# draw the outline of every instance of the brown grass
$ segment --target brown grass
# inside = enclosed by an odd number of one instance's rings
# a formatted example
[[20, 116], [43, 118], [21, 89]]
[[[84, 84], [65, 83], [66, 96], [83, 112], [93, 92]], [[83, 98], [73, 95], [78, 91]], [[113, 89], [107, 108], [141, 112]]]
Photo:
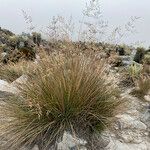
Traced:
[[53, 56], [43, 59], [39, 62], [39, 66], [34, 73], [30, 72], [28, 82], [20, 86], [20, 97], [14, 97], [7, 101], [6, 100], [6, 104], [0, 107], [0, 113], [2, 117], [6, 116], [6, 120], [0, 126], [0, 132], [5, 134], [2, 135], [9, 139], [6, 145], [2, 145], [3, 149], [7, 150], [12, 148], [17, 149], [22, 146], [31, 146], [37, 144], [41, 150], [46, 150], [52, 146], [56, 144], [56, 141], [60, 140], [65, 130], [66, 131], [72, 134], [74, 133], [77, 137], [83, 138], [89, 142], [92, 136], [96, 132], [100, 132], [110, 124], [110, 120], [115, 114], [117, 107], [120, 103], [118, 91], [106, 83], [104, 71], [104, 66], [102, 62], [97, 62], [93, 59], [83, 56], [65, 57], [65, 55], [56, 55], [58, 56]]
[[10, 63], [6, 65], [2, 64], [0, 64], [0, 79], [1, 79], [5, 80], [9, 82], [13, 82], [14, 81], [22, 75], [28, 72], [29, 69], [33, 68], [34, 65], [33, 62], [26, 61], [22, 61], [18, 63]]
[[138, 80], [138, 84], [137, 82], [138, 88], [133, 91], [132, 94], [140, 98], [141, 99], [143, 99], [145, 95], [147, 95], [150, 90], [150, 78], [149, 77], [147, 78], [140, 78], [140, 80]]

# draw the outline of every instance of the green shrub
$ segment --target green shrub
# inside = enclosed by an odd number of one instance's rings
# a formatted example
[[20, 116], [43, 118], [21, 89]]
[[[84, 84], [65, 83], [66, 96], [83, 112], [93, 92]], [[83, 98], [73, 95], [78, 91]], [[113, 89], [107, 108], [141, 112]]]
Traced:
[[142, 66], [134, 62], [129, 66], [128, 71], [129, 76], [133, 79], [133, 80], [139, 78], [140, 77], [141, 69], [142, 71]]
[[5, 105], [1, 106], [0, 111], [1, 115], [6, 117], [6, 120], [0, 126], [1, 132], [3, 132], [5, 137], [11, 137], [8, 143], [4, 144], [5, 149], [17, 148], [23, 146], [30, 146], [37, 144], [41, 150], [45, 150], [49, 148], [53, 145], [55, 145], [56, 141], [60, 140], [65, 130], [66, 131], [88, 141], [92, 135], [96, 132], [100, 132], [109, 124], [111, 119], [115, 114], [118, 105], [121, 103], [119, 99], [118, 91], [106, 83], [106, 78], [104, 78], [104, 69], [101, 62], [99, 64], [92, 59], [81, 56], [75, 56], [72, 58], [61, 56], [45, 60], [44, 59], [38, 64], [39, 66], [34, 74], [30, 73], [29, 77], [28, 82], [20, 86], [20, 97], [14, 97], [8, 101], [7, 100]]
[[138, 63], [142, 63], [143, 57], [144, 59], [145, 49], [143, 48], [139, 47], [138, 46], [137, 51], [134, 57], [134, 61]]

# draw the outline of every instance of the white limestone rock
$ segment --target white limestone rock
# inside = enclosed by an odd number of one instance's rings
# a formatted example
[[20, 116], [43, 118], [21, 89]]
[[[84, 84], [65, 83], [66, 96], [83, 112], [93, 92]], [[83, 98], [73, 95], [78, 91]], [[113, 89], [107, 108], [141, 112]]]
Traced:
[[85, 145], [86, 143], [86, 141], [76, 138], [75, 138], [71, 135], [66, 132], [65, 132], [63, 136], [63, 138], [62, 142], [58, 143], [58, 150], [71, 150], [69, 149], [78, 145]]
[[9, 92], [14, 94], [18, 93], [18, 89], [10, 84], [6, 81], [2, 80], [0, 80], [0, 91], [4, 91]]
[[128, 128], [132, 129], [145, 130], [147, 129], [147, 126], [143, 123], [140, 121], [135, 119], [129, 115], [127, 114], [121, 114], [123, 115], [118, 115], [115, 117], [119, 119], [118, 120], [120, 123], [122, 129], [126, 129], [126, 128], [130, 129]]
[[149, 143], [145, 142], [140, 142], [142, 143], [136, 144], [129, 143], [127, 144], [119, 141], [119, 140], [113, 139], [115, 140], [111, 140], [111, 141], [107, 147], [106, 146], [105, 150], [150, 150]]

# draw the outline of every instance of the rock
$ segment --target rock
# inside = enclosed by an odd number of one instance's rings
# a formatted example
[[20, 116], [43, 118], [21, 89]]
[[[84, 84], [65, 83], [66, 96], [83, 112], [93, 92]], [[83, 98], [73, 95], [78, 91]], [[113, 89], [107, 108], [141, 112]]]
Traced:
[[35, 64], [39, 64], [38, 63], [40, 60], [40, 56], [36, 54], [36, 58], [34, 62]]
[[[147, 127], [144, 123], [139, 120], [137, 120], [141, 118], [134, 116], [136, 117], [132, 117], [128, 114], [124, 114], [122, 115], [117, 115], [118, 121], [116, 123], [114, 128], [116, 129], [116, 137], [121, 141], [127, 143], [132, 143], [137, 144], [143, 142], [143, 137], [145, 137], [145, 134], [144, 134], [146, 131]], [[138, 112], [134, 111], [132, 111], [136, 113]]]
[[140, 112], [135, 109], [130, 109], [132, 110], [128, 110], [126, 113], [128, 114], [133, 116], [131, 117], [138, 118], [139, 118], [140, 114]]
[[131, 129], [146, 130], [146, 128], [147, 128], [145, 124], [138, 120], [135, 120], [134, 118], [127, 114], [122, 114], [124, 115], [118, 115], [115, 117], [119, 119], [118, 120], [120, 123], [122, 129], [130, 128]]
[[4, 58], [7, 54], [8, 53], [5, 52], [1, 53], [2, 58]]
[[141, 121], [145, 123], [150, 130], [150, 110], [148, 108], [143, 115], [141, 117]]
[[0, 99], [2, 99], [2, 100], [6, 98], [7, 97], [13, 96], [13, 94], [9, 92], [4, 91], [0, 91]]
[[125, 66], [131, 65], [132, 61], [131, 62], [131, 57], [129, 56], [121, 56], [124, 67]]
[[31, 149], [34, 150], [39, 150], [38, 146], [36, 145]]
[[2, 80], [0, 80], [0, 91], [5, 91], [11, 93], [15, 93], [13, 94], [17, 93], [18, 93], [18, 92], [17, 88], [13, 86], [6, 81]]
[[104, 150], [149, 150], [150, 146], [149, 148], [150, 145], [148, 144], [150, 143], [144, 142], [137, 144], [128, 143], [128, 144], [118, 141], [120, 140], [113, 139], [115, 140], [111, 140], [111, 142], [109, 144]]
[[146, 101], [150, 102], [150, 95], [145, 95], [144, 98]]
[[120, 141], [127, 143], [136, 143], [137, 144], [142, 142], [143, 140], [143, 136], [145, 136], [144, 133], [140, 133], [138, 130], [133, 132], [133, 131], [129, 129], [130, 130], [124, 130], [120, 132], [117, 133], [118, 136], [117, 136]]
[[71, 135], [69, 133], [65, 132], [63, 136], [63, 138], [62, 142], [58, 143], [58, 150], [70, 150], [72, 147], [72, 149], [80, 145], [85, 145], [86, 143], [86, 141], [76, 138], [75, 138]]
[[12, 85], [10, 86], [14, 86], [14, 87], [20, 84], [26, 83], [27, 79], [27, 75], [22, 75], [22, 76], [18, 78], [10, 84]]

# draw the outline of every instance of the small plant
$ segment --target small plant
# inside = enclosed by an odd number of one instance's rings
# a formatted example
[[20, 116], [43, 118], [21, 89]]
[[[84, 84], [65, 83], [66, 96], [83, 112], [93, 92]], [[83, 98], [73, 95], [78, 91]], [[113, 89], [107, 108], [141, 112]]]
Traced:
[[0, 114], [6, 117], [6, 119], [0, 126], [0, 131], [3, 132], [5, 137], [10, 137], [9, 142], [2, 146], [6, 150], [23, 146], [32, 146], [36, 143], [38, 145], [40, 150], [46, 150], [56, 145], [57, 141], [61, 139], [65, 130], [68, 132], [90, 142], [92, 135], [96, 132], [101, 132], [110, 123], [111, 119], [115, 114], [117, 107], [120, 103], [118, 92], [116, 90], [106, 83], [104, 76], [104, 68], [101, 61], [99, 65], [92, 59], [81, 56], [68, 57], [62, 56], [48, 58], [50, 59], [44, 59], [40, 62], [35, 74], [30, 73], [29, 77], [28, 82], [20, 86], [20, 97], [14, 97], [8, 101], [6, 101], [6, 104], [0, 107]]
[[122, 74], [123, 80], [122, 78], [121, 84], [123, 84], [123, 86], [135, 86], [135, 85], [137, 81], [137, 79], [138, 81], [141, 75], [142, 69], [143, 69], [141, 65], [136, 63], [137, 62], [133, 62], [129, 67], [128, 65], [128, 68], [123, 69]]
[[128, 71], [129, 75], [133, 80], [139, 78], [140, 77], [141, 69], [142, 71], [142, 66], [134, 62], [133, 61], [132, 65], [129, 66]]

